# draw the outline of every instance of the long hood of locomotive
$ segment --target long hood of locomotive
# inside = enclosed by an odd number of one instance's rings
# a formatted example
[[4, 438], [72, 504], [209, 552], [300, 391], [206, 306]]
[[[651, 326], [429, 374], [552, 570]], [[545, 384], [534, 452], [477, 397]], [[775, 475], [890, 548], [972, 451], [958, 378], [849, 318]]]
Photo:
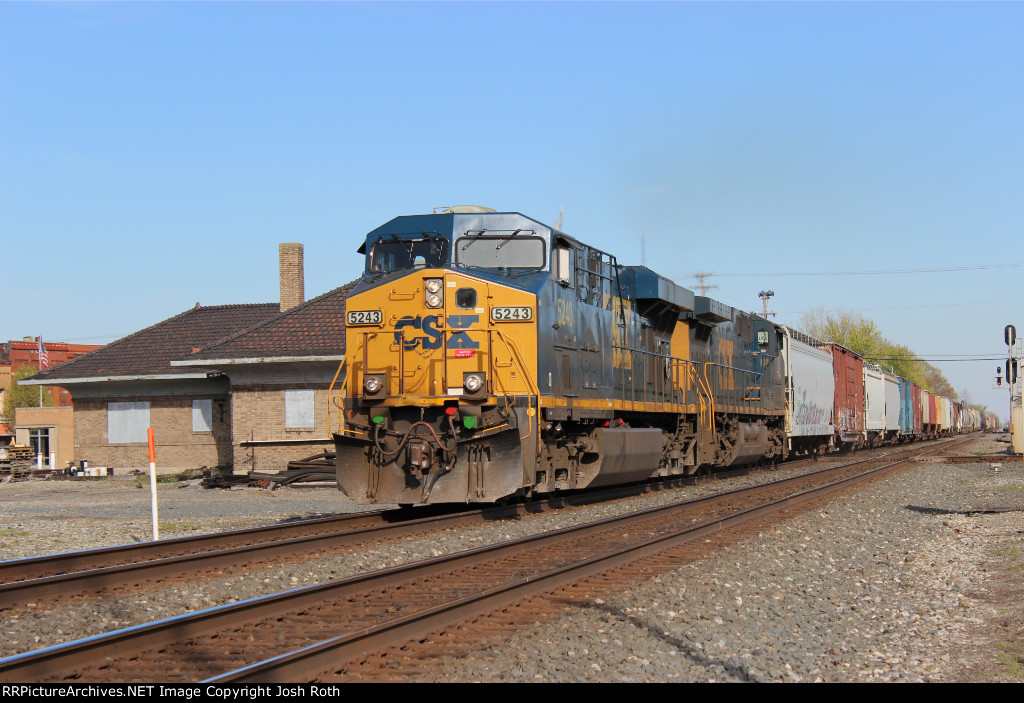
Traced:
[[[369, 374], [385, 378], [385, 390], [370, 402], [387, 406], [420, 405], [431, 400], [438, 404], [469, 395], [463, 384], [467, 374], [483, 374], [486, 386], [472, 399], [485, 402], [487, 398], [537, 394], [537, 295], [530, 291], [451, 269], [422, 269], [378, 282], [364, 281], [346, 301], [346, 354], [348, 366], [348, 396], [365, 396], [363, 382]], [[428, 282], [439, 281], [438, 306], [430, 307]]]

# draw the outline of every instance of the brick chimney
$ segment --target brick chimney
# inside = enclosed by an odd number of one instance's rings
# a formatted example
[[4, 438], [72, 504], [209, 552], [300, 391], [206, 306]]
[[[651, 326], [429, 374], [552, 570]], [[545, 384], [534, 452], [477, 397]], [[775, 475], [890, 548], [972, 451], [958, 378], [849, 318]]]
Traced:
[[279, 243], [280, 296], [280, 311], [284, 312], [297, 306], [304, 302], [303, 244], [299, 243]]

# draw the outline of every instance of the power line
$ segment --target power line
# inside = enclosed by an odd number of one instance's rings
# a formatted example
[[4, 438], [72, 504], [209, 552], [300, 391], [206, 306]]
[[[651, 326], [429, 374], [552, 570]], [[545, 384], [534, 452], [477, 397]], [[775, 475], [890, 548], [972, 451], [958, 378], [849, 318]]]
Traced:
[[905, 269], [862, 271], [851, 271], [843, 272], [839, 271], [825, 272], [780, 272], [768, 273], [764, 272], [742, 273], [722, 273], [713, 275], [723, 277], [775, 276], [844, 276], [867, 275], [882, 275], [968, 271], [1013, 268], [1024, 267], [1024, 263], [1004, 264], [958, 267], [943, 267], [919, 269]]
[[866, 355], [864, 356], [874, 361], [922, 361], [932, 363], [936, 363], [940, 362], [945, 363], [971, 361], [996, 361], [1005, 360], [1006, 356], [998, 357], [947, 358], [923, 358], [918, 356], [910, 357], [877, 357]]
[[[897, 306], [870, 308], [860, 308], [853, 310], [841, 308], [828, 309], [827, 312], [865, 312], [895, 310], [928, 309], [946, 307], [964, 307], [968, 306], [975, 307], [987, 305], [1024, 302], [1024, 298], [1016, 298], [1014, 299], [1008, 299], [988, 301], [979, 301], [956, 303], [941, 303], [910, 306]], [[787, 311], [779, 314], [799, 314], [807, 311], [805, 309], [800, 311]]]

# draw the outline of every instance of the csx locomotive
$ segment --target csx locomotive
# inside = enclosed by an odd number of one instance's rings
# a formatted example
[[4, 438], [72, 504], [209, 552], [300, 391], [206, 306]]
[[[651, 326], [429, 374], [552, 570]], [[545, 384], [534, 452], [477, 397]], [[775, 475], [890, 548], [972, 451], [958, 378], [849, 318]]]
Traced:
[[365, 272], [346, 300], [346, 351], [331, 391], [338, 487], [360, 503], [496, 502], [517, 497], [635, 481], [657, 476], [693, 473], [704, 467], [781, 461], [786, 447], [786, 386], [779, 352], [785, 336], [771, 322], [697, 295], [644, 267], [619, 265], [614, 257], [522, 214], [462, 205], [431, 214], [398, 217], [369, 233], [359, 252], [365, 255]]

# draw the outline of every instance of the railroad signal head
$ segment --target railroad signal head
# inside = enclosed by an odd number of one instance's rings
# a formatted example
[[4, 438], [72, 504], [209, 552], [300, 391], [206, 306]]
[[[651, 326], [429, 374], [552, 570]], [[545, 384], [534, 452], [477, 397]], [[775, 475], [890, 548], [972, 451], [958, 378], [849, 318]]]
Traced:
[[1017, 358], [1011, 358], [1007, 360], [1006, 369], [1006, 377], [1007, 383], [1012, 384], [1017, 381], [1018, 363]]
[[1007, 325], [1004, 329], [1004, 339], [1007, 345], [1007, 346], [1011, 346], [1015, 343], [1016, 339], [1016, 333], [1014, 325]]

